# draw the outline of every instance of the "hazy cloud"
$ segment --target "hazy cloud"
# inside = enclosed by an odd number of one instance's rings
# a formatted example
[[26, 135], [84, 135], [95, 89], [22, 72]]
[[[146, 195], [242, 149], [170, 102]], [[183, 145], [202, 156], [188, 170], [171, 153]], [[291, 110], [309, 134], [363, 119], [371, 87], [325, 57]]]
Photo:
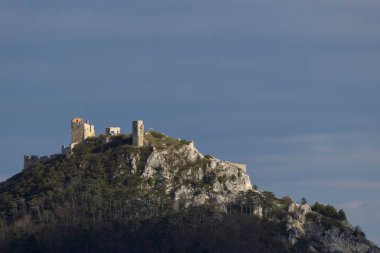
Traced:
[[304, 181], [303, 180], [302, 184], [310, 186], [311, 184], [312, 186], [325, 187], [332, 189], [331, 190], [335, 189], [352, 190], [365, 190], [363, 189], [370, 190], [380, 190], [380, 182], [378, 181], [353, 180], [348, 179], [332, 180], [328, 180], [324, 179], [326, 180]]
[[339, 204], [337, 205], [345, 210], [350, 209], [357, 209], [362, 208], [362, 206], [367, 202], [361, 201], [353, 201], [349, 202]]

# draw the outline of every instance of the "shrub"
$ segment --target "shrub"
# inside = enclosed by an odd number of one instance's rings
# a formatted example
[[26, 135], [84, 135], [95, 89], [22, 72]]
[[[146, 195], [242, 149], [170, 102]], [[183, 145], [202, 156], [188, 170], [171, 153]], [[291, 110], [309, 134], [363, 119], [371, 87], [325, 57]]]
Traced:
[[324, 205], [317, 202], [310, 208], [314, 211], [331, 218], [338, 219], [339, 217], [339, 215], [337, 211], [334, 206], [328, 205]]
[[290, 203], [293, 203], [292, 199], [288, 196], [285, 196], [278, 201], [287, 208], [288, 207], [292, 204]]
[[338, 219], [344, 221], [348, 220], [347, 219], [345, 212], [341, 209], [338, 211]]
[[317, 214], [310, 212], [306, 214], [306, 218], [309, 220], [316, 222], [318, 221], [318, 214]]
[[155, 138], [160, 138], [158, 139], [166, 137], [165, 135], [159, 132], [155, 131], [150, 131], [150, 134]]
[[365, 238], [365, 235], [360, 226], [356, 226], [354, 231], [353, 234], [355, 237], [361, 237]]
[[226, 176], [227, 175], [221, 175], [223, 176], [218, 176], [217, 178], [220, 183], [225, 183], [227, 179]]

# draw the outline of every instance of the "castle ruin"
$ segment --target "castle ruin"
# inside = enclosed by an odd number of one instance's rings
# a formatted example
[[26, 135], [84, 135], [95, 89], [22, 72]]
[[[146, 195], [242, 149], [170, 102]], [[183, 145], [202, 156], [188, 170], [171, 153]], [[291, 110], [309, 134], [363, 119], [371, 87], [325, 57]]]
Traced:
[[138, 121], [133, 121], [133, 133], [132, 131], [133, 146], [142, 147], [144, 144], [144, 125], [142, 120], [136, 120]]
[[120, 135], [121, 133], [121, 128], [119, 127], [110, 127], [106, 128], [106, 132], [105, 130], [106, 135]]
[[[58, 157], [64, 155], [68, 155], [72, 153], [72, 149], [78, 144], [86, 140], [87, 138], [96, 136], [95, 132], [95, 128], [88, 120], [84, 121], [81, 117], [76, 117], [71, 120], [71, 142], [69, 146], [61, 145], [61, 153], [48, 156], [44, 156], [40, 157], [35, 155], [24, 155], [24, 169], [27, 169], [40, 162], [44, 162], [50, 159]], [[136, 147], [144, 147], [144, 124], [142, 120], [138, 120], [133, 122], [132, 127], [132, 145]], [[112, 136], [121, 135], [121, 127], [108, 127], [105, 131], [106, 135]], [[110, 140], [107, 136], [107, 142]]]
[[[62, 145], [60, 154], [55, 154], [48, 156], [24, 155], [24, 170], [45, 162], [49, 161], [49, 159], [54, 159], [59, 157], [63, 157], [72, 154], [72, 149], [78, 144], [84, 141], [90, 137], [95, 137], [95, 129], [93, 124], [92, 126], [88, 120], [84, 121], [82, 118], [76, 117], [71, 120], [71, 144], [67, 147], [64, 145]], [[142, 120], [137, 120], [132, 122], [132, 145], [138, 148], [144, 146], [144, 124]], [[116, 136], [121, 134], [121, 127], [109, 127], [104, 131], [107, 136], [104, 143], [106, 144], [112, 140], [111, 136]], [[234, 163], [229, 163], [245, 172], [246, 172], [246, 164]], [[192, 149], [194, 149], [194, 143], [192, 140], [189, 144]]]
[[89, 137], [95, 137], [95, 132], [94, 125], [91, 125], [89, 121], [87, 120], [84, 122], [82, 118], [73, 118], [71, 121], [71, 148], [73, 148], [76, 144], [81, 142], [88, 138]]

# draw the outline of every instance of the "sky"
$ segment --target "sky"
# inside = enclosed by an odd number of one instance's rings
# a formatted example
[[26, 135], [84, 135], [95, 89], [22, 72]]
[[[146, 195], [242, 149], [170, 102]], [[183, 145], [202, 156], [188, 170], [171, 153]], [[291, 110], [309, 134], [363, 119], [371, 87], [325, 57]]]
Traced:
[[174, 137], [193, 140], [200, 151], [228, 161], [247, 163], [251, 181], [261, 189], [272, 191], [278, 196], [289, 196], [298, 201], [305, 196], [310, 203], [317, 201], [344, 209], [351, 223], [360, 226], [370, 240], [380, 244], [380, 120], [379, 116], [380, 100], [380, 2], [376, 0], [321, 0], [317, 1], [293, 0], [285, 1], [263, 0], [132, 0], [100, 1], [0, 0], [0, 182], [23, 170], [23, 154], [46, 155], [59, 152], [61, 144], [70, 144], [70, 118], [80, 115], [95, 124], [96, 133], [103, 133], [107, 126], [120, 126], [123, 132], [131, 132], [131, 120], [144, 119], [146, 129], [152, 128]]

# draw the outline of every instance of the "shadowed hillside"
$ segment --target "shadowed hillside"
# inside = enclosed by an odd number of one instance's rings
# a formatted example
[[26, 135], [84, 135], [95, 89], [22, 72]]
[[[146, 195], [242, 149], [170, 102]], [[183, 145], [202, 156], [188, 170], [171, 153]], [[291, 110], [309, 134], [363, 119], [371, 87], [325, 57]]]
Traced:
[[311, 207], [306, 203], [297, 204], [287, 197], [279, 199], [270, 192], [260, 191], [251, 186], [249, 178], [244, 169], [235, 164], [200, 154], [192, 142], [174, 139], [158, 132], [147, 132], [145, 136], [145, 143], [143, 147], [132, 146], [132, 138], [128, 135], [91, 137], [76, 145], [72, 153], [58, 156], [38, 162], [0, 185], [0, 247], [3, 252], [369, 252], [380, 252], [376, 247], [366, 240], [363, 232], [347, 223], [343, 210], [338, 212], [335, 208], [317, 203]]

